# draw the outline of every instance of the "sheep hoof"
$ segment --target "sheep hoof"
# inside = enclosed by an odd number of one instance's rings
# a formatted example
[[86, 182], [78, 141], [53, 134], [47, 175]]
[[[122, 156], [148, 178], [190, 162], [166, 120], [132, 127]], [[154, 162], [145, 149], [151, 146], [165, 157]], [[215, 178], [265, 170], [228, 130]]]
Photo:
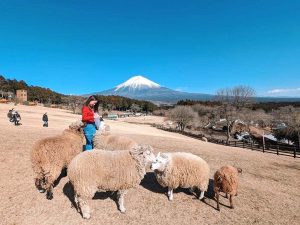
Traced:
[[45, 190], [40, 190], [42, 189], [38, 190], [40, 194], [41, 193], [45, 193]]
[[48, 200], [52, 200], [53, 198], [53, 193], [49, 193], [49, 191], [46, 196], [46, 197]]
[[220, 212], [220, 208], [216, 208], [218, 209], [216, 210]]
[[126, 211], [126, 209], [124, 208], [120, 208], [120, 212], [123, 213], [127, 212]]
[[89, 213], [85, 213], [82, 215], [84, 219], [90, 219], [90, 217], [91, 217]]
[[169, 201], [173, 201], [173, 197], [169, 197], [169, 199], [168, 197]]

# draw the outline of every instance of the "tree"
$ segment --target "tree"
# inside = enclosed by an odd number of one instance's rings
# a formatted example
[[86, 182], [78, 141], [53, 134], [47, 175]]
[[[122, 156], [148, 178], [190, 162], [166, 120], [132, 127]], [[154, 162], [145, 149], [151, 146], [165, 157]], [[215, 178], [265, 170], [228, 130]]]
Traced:
[[197, 118], [198, 115], [197, 114], [191, 107], [187, 106], [176, 106], [174, 109], [170, 110], [169, 116], [168, 116], [170, 120], [176, 122], [180, 130], [180, 131], [184, 131], [185, 127], [196, 118]]
[[137, 112], [141, 111], [141, 107], [137, 104], [133, 103], [130, 108], [132, 112], [136, 113]]
[[296, 108], [292, 106], [285, 106], [287, 107], [282, 107], [277, 110], [273, 111], [273, 114], [276, 122], [282, 122], [286, 124], [288, 128], [286, 128], [281, 131], [279, 131], [275, 132], [277, 137], [286, 138], [286, 139], [291, 140], [298, 144], [298, 148], [300, 149], [300, 108]]
[[204, 105], [198, 103], [198, 104], [191, 106], [194, 111], [198, 114], [199, 122], [200, 122], [200, 126], [204, 127], [205, 126], [208, 124], [213, 122], [216, 121], [217, 117], [217, 115], [216, 111], [217, 107], [208, 106]]
[[76, 109], [77, 109], [81, 106], [82, 106], [84, 102], [84, 98], [79, 96], [71, 95], [64, 97], [63, 100], [64, 104], [67, 104], [70, 109], [71, 109], [74, 114], [76, 113]]
[[230, 88], [226, 88], [218, 90], [216, 94], [217, 95], [217, 99], [221, 104], [220, 108], [219, 106], [219, 111], [220, 117], [225, 119], [226, 120], [227, 130], [227, 142], [229, 141], [232, 127], [234, 122], [238, 117], [239, 112], [240, 112], [243, 107], [250, 106], [254, 99], [255, 95], [255, 91], [251, 87], [245, 86], [235, 86], [237, 87]]

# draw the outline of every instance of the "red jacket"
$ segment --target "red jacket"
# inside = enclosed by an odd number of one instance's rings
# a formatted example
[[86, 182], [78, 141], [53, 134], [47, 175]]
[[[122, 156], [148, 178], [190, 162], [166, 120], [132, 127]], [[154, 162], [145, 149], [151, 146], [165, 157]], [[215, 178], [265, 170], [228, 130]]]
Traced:
[[94, 111], [87, 106], [84, 105], [82, 109], [82, 122], [90, 123], [94, 123]]

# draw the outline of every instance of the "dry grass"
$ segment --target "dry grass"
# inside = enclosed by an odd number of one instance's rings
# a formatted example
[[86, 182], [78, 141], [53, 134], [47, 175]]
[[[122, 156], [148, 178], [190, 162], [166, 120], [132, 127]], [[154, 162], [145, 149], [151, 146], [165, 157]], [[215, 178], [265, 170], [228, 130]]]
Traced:
[[[178, 134], [165, 132], [143, 124], [135, 124], [119, 121], [106, 121], [111, 127], [112, 133], [126, 135], [141, 143], [151, 144], [156, 151], [187, 151], [198, 155], [205, 159], [211, 167], [211, 179], [216, 169], [227, 164], [238, 166], [244, 170], [240, 180], [239, 196], [234, 199], [235, 209], [228, 209], [229, 201], [224, 198], [220, 198], [221, 206], [221, 212], [215, 211], [216, 203], [210, 191], [205, 204], [183, 190], [174, 193], [174, 202], [169, 202], [164, 194], [165, 190], [158, 185], [150, 171], [137, 189], [129, 191], [125, 199], [125, 203], [127, 210], [126, 214], [121, 214], [117, 209], [115, 202], [105, 193], [98, 193], [90, 203], [92, 210], [92, 218], [85, 222], [71, 205], [72, 190], [66, 177], [62, 178], [54, 190], [54, 197], [52, 201], [47, 200], [43, 194], [38, 193], [34, 186], [32, 169], [30, 164], [29, 153], [34, 142], [41, 138], [58, 134], [79, 116], [62, 110], [37, 107], [20, 106], [14, 107], [21, 113], [23, 126], [16, 127], [9, 123], [6, 114], [11, 105], [0, 104], [0, 137], [1, 141], [0, 158], [0, 198], [1, 202], [0, 209], [1, 224], [23, 224], [27, 225], [42, 224], [91, 224], [221, 224], [300, 224], [299, 212], [300, 204], [300, 196], [299, 192], [300, 182], [299, 176], [300, 172], [299, 160], [291, 157], [281, 156], [212, 144], [189, 138]], [[42, 114], [47, 111], [49, 116], [49, 128], [42, 128]]]

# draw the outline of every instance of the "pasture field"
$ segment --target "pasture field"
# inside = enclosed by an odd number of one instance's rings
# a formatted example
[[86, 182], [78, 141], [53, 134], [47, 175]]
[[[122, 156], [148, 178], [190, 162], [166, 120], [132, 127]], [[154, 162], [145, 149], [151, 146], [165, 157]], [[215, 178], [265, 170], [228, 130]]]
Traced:
[[[83, 220], [72, 205], [70, 200], [74, 194], [67, 178], [63, 177], [54, 189], [54, 199], [50, 201], [46, 199], [44, 194], [39, 194], [34, 185], [33, 176], [30, 160], [30, 151], [34, 143], [39, 139], [59, 134], [72, 122], [81, 117], [64, 110], [46, 108], [38, 106], [14, 106], [10, 104], [0, 104], [0, 224], [7, 225], [49, 225], [114, 224], [198, 224], [296, 224], [300, 224], [300, 161], [291, 157], [281, 156], [209, 143], [183, 136], [179, 134], [162, 131], [148, 125], [147, 122], [151, 123], [157, 119], [140, 117], [140, 120], [146, 120], [139, 123], [139, 118], [134, 118], [133, 123], [128, 123], [130, 119], [115, 121], [105, 121], [110, 125], [112, 133], [129, 136], [140, 143], [152, 145], [156, 153], [160, 152], [185, 151], [198, 155], [209, 163], [211, 170], [210, 176], [212, 185], [213, 173], [220, 167], [227, 164], [243, 168], [243, 173], [240, 177], [239, 195], [234, 198], [235, 209], [228, 208], [230, 202], [223, 197], [220, 198], [221, 206], [221, 212], [216, 211], [216, 202], [213, 198], [212, 187], [210, 184], [205, 203], [200, 201], [183, 189], [174, 192], [174, 199], [171, 203], [164, 194], [166, 190], [160, 187], [156, 182], [153, 174], [148, 168], [148, 172], [138, 188], [129, 190], [125, 198], [126, 214], [119, 213], [113, 196], [107, 193], [97, 193], [93, 200], [89, 204], [92, 210], [91, 219], [87, 221]], [[9, 122], [6, 116], [8, 110], [13, 107], [20, 112], [22, 126], [15, 126]], [[48, 111], [49, 121], [49, 128], [42, 127], [42, 114]], [[158, 123], [164, 120], [157, 118]]]

